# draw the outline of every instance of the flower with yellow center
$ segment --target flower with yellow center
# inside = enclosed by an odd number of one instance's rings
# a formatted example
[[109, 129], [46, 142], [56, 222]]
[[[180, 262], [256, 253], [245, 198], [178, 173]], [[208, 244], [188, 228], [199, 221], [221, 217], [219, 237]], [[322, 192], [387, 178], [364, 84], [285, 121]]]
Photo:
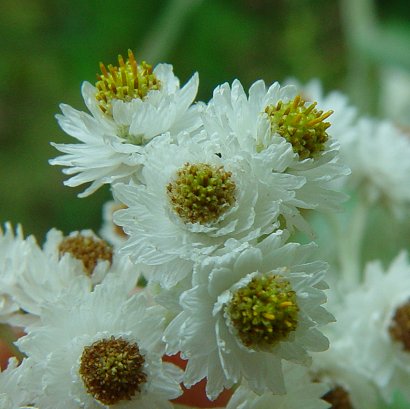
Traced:
[[66, 166], [65, 173], [72, 175], [65, 185], [76, 186], [86, 183], [92, 183], [80, 196], [87, 196], [104, 184], [133, 181], [140, 183], [140, 174], [145, 158], [146, 147], [156, 138], [168, 132], [175, 141], [181, 132], [189, 133], [198, 129], [201, 125], [198, 107], [193, 105], [199, 81], [196, 73], [185, 86], [180, 87], [179, 80], [173, 73], [172, 65], [160, 64], [154, 67], [145, 62], [138, 63], [130, 50], [126, 59], [119, 55], [117, 65], [100, 63], [101, 73], [97, 75], [97, 82], [94, 86], [86, 81], [82, 87], [83, 98], [91, 115], [74, 109], [67, 105], [61, 104], [62, 115], [57, 115], [58, 123], [66, 133], [78, 140], [79, 144], [52, 144], [64, 154], [52, 160], [50, 164]]
[[321, 305], [327, 300], [321, 289], [326, 265], [320, 262], [307, 262], [313, 249], [310, 245], [304, 246], [294, 243], [286, 243], [288, 236], [285, 232], [279, 231], [262, 240], [255, 248], [249, 248], [236, 255], [219, 260], [206, 259], [195, 267], [193, 279], [194, 287], [184, 291], [180, 297], [181, 311], [166, 329], [164, 338], [167, 343], [167, 353], [172, 354], [180, 351], [183, 357], [189, 358], [184, 380], [185, 385], [189, 387], [207, 376], [207, 394], [213, 400], [221, 391], [244, 379], [251, 390], [258, 394], [269, 392], [279, 394], [286, 393], [281, 363], [282, 359], [305, 364], [311, 362], [307, 351], [323, 351], [329, 346], [327, 340], [317, 328], [333, 319]]
[[[229, 144], [232, 148], [231, 154], [246, 151], [254, 157], [264, 161], [266, 166], [274, 173], [301, 177], [303, 181], [294, 191], [294, 202], [283, 204], [282, 209], [284, 224], [288, 230], [297, 229], [311, 234], [308, 223], [303, 218], [303, 209], [314, 209], [320, 211], [338, 210], [345, 196], [341, 193], [333, 190], [333, 180], [349, 174], [349, 170], [339, 161], [339, 146], [333, 136], [331, 122], [327, 120], [333, 112], [332, 107], [321, 108], [314, 102], [306, 102], [297, 92], [294, 86], [281, 86], [277, 82], [267, 87], [263, 81], [256, 81], [246, 92], [239, 81], [235, 80], [232, 84], [222, 84], [214, 90], [212, 99], [208, 104], [203, 115], [204, 127], [210, 138]], [[337, 132], [342, 132], [340, 125]]]
[[142, 174], [145, 186], [118, 184], [113, 189], [116, 199], [126, 205], [126, 209], [117, 211], [114, 216], [114, 222], [123, 227], [129, 237], [121, 249], [143, 269], [148, 280], [160, 282], [163, 287], [171, 287], [181, 280], [192, 275], [194, 264], [204, 259], [236, 253], [278, 228], [278, 209], [281, 204], [287, 204], [293, 200], [293, 191], [301, 182], [300, 178], [279, 174], [273, 174], [262, 160], [255, 160], [246, 152], [231, 155], [231, 146], [213, 143], [206, 139], [201, 142], [194, 138], [177, 145], [168, 138], [163, 137], [151, 143]]

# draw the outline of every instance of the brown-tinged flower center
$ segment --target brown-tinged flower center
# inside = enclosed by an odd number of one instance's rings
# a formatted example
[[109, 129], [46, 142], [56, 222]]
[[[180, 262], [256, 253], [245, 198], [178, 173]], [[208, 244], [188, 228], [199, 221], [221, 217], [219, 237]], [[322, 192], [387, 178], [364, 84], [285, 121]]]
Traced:
[[75, 258], [82, 261], [86, 274], [91, 275], [99, 260], [105, 260], [112, 263], [113, 251], [111, 246], [105, 241], [90, 236], [86, 236], [81, 234], [76, 234], [78, 235], [65, 237], [59, 245], [59, 252], [61, 257], [64, 253], [69, 253]]
[[392, 338], [396, 341], [401, 343], [405, 351], [410, 352], [410, 300], [396, 309], [396, 310], [389, 328], [389, 332]]
[[81, 357], [79, 373], [87, 391], [97, 400], [106, 405], [113, 405], [123, 400], [130, 400], [134, 395], [140, 391], [140, 387], [147, 381], [147, 376], [143, 370], [145, 358], [141, 355], [137, 344], [133, 344], [121, 338], [116, 338], [112, 337], [109, 339], [104, 339], [85, 347]]
[[354, 409], [350, 400], [349, 394], [342, 386], [336, 386], [324, 395], [322, 397], [323, 400], [331, 404], [331, 409]]

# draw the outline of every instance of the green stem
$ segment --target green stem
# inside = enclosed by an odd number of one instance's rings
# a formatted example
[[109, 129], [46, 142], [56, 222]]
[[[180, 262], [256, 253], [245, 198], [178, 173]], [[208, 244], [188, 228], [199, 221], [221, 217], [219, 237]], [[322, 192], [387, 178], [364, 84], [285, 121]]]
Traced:
[[362, 247], [367, 218], [367, 213], [369, 209], [368, 204], [363, 195], [359, 195], [358, 200], [354, 208], [349, 221], [344, 228], [340, 229], [342, 236], [340, 237], [339, 258], [342, 274], [345, 280], [348, 284], [355, 285], [360, 282], [362, 275]]
[[341, 12], [344, 34], [346, 41], [348, 62], [347, 84], [350, 95], [355, 103], [362, 111], [367, 112], [375, 108], [375, 101], [377, 101], [376, 89], [373, 85], [374, 75], [374, 63], [366, 52], [367, 48], [364, 44], [369, 44], [373, 41], [378, 27], [375, 12], [373, 0], [341, 0]]
[[135, 54], [137, 58], [146, 60], [153, 64], [157, 63], [160, 59], [164, 59], [172, 49], [178, 38], [182, 30], [184, 23], [189, 15], [201, 4], [203, 0], [171, 0], [168, 3], [145, 39], [143, 43], [136, 52]]

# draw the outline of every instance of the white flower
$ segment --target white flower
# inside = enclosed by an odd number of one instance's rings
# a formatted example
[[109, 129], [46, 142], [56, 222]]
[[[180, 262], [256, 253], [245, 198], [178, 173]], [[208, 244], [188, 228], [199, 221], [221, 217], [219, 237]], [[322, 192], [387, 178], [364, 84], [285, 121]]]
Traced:
[[284, 377], [287, 393], [283, 395], [275, 395], [270, 392], [266, 392], [261, 395], [257, 394], [250, 389], [245, 382], [235, 391], [228, 404], [226, 409], [302, 409], [325, 409], [331, 406], [320, 398], [328, 391], [328, 387], [322, 383], [314, 382], [310, 379], [307, 368], [299, 365], [288, 363], [284, 363]]
[[[173, 73], [171, 65], [158, 64], [152, 72], [151, 66], [145, 63], [137, 65], [133, 55], [129, 51], [129, 58], [125, 63], [120, 55], [119, 60], [119, 67], [112, 67], [107, 71], [102, 65], [102, 74], [95, 87], [85, 81], [82, 87], [83, 98], [92, 115], [78, 111], [65, 104], [60, 105], [63, 115], [57, 115], [58, 123], [64, 131], [78, 140], [80, 144], [51, 144], [65, 154], [50, 161], [52, 165], [65, 165], [64, 174], [74, 175], [64, 183], [69, 186], [77, 186], [91, 181], [90, 186], [79, 196], [83, 197], [92, 193], [104, 184], [121, 181], [138, 180], [138, 175], [143, 159], [145, 147], [151, 140], [162, 133], [169, 132], [173, 135], [183, 130], [188, 131], [197, 129], [201, 124], [196, 108], [191, 106], [196, 95], [198, 86], [198, 74], [194, 75], [184, 87], [180, 88], [179, 81]], [[118, 76], [114, 81], [112, 76], [113, 72]]]
[[93, 292], [81, 291], [71, 288], [65, 293], [61, 295], [57, 303], [44, 305], [41, 316], [41, 322], [31, 327], [28, 334], [18, 341], [18, 346], [27, 355], [31, 370], [22, 381], [22, 385], [35, 388], [36, 395], [32, 402], [44, 409], [79, 409], [117, 408], [168, 409], [172, 407], [168, 400], [175, 398], [181, 394], [179, 383], [182, 371], [170, 363], [162, 363], [163, 345], [161, 341], [163, 326], [163, 312], [161, 307], [148, 307], [143, 292], [128, 297], [128, 286], [117, 279], [114, 275], [110, 275], [103, 283], [97, 286]]
[[[231, 87], [226, 83], [215, 89], [212, 99], [203, 115], [204, 126], [208, 133], [217, 138], [237, 138], [241, 148], [257, 156], [263, 157], [267, 164], [274, 172], [291, 174], [304, 178], [304, 184], [295, 190], [296, 207], [306, 209], [331, 210], [339, 207], [344, 196], [332, 190], [331, 184], [333, 180], [349, 173], [347, 169], [339, 163], [338, 144], [332, 136], [331, 119], [326, 121], [331, 111], [325, 113], [316, 109], [314, 104], [308, 104], [296, 93], [296, 89], [290, 86], [282, 87], [276, 82], [267, 89], [263, 81], [257, 81], [250, 88], [248, 97], [239, 81], [235, 80]], [[288, 229], [294, 224], [298, 229], [309, 231], [309, 228], [301, 217], [293, 216], [286, 219]], [[272, 156], [271, 152], [279, 151], [279, 155]]]
[[98, 238], [90, 231], [74, 232], [65, 238], [60, 231], [55, 229], [49, 230], [45, 244], [41, 249], [32, 235], [25, 239], [19, 226], [15, 237], [11, 226], [7, 223], [5, 235], [0, 230], [0, 260], [1, 308], [0, 312], [1, 320], [19, 326], [24, 326], [33, 321], [38, 319], [43, 302], [57, 302], [60, 293], [72, 284], [91, 290], [96, 283], [101, 282], [109, 272], [116, 272], [119, 277], [128, 283], [130, 291], [139, 278], [138, 269], [125, 257], [119, 257], [105, 242]]
[[174, 144], [166, 137], [151, 144], [142, 175], [145, 185], [127, 185], [117, 184], [114, 188], [114, 196], [128, 207], [115, 213], [114, 220], [130, 237], [121, 249], [135, 262], [144, 266], [143, 271], [148, 274], [148, 278], [160, 281], [165, 287], [170, 287], [192, 272], [193, 263], [200, 259], [236, 252], [277, 228], [277, 219], [279, 215], [279, 206], [292, 200], [294, 189], [301, 185], [300, 178], [284, 174], [272, 173], [261, 160], [256, 159], [246, 152], [235, 154], [235, 139], [229, 145], [194, 139], [179, 145]]
[[357, 123], [357, 137], [353, 143], [349, 145], [349, 151], [346, 158], [352, 170], [351, 182], [353, 186], [362, 189], [369, 203], [373, 204], [378, 202], [383, 204], [391, 210], [396, 217], [403, 217], [410, 202], [410, 186], [408, 182], [410, 177], [410, 137], [391, 123], [387, 121], [381, 121], [369, 118], [364, 118]]
[[[330, 342], [329, 350], [313, 354], [313, 363], [310, 369], [312, 379], [319, 380], [328, 386], [329, 391], [324, 398], [335, 406], [349, 403], [353, 409], [375, 409], [379, 408], [379, 395], [376, 387], [368, 378], [362, 374], [354, 355], [351, 354], [351, 350], [355, 347], [349, 329], [342, 328], [337, 321], [329, 330], [325, 332], [328, 337]], [[333, 330], [335, 326], [339, 329], [337, 331]]]
[[207, 395], [214, 400], [224, 387], [229, 388], [244, 378], [252, 390], [259, 394], [269, 390], [274, 393], [286, 393], [281, 366], [281, 359], [307, 364], [311, 361], [306, 351], [322, 351], [328, 347], [328, 342], [318, 329], [320, 325], [328, 323], [333, 317], [321, 306], [325, 301], [323, 277], [326, 266], [320, 262], [307, 262], [313, 247], [290, 243], [284, 244], [284, 237], [278, 232], [265, 239], [255, 248], [248, 248], [235, 257], [230, 256], [217, 261], [206, 260], [194, 273], [193, 288], [183, 293], [180, 298], [182, 311], [167, 327], [164, 338], [167, 343], [167, 353], [172, 354], [180, 351], [183, 358], [188, 360], [184, 383], [189, 387], [207, 376]]
[[363, 284], [346, 295], [337, 315], [337, 325], [340, 331], [350, 335], [343, 340], [344, 345], [337, 344], [337, 348], [342, 350], [341, 354], [350, 355], [349, 360], [354, 362], [354, 368], [376, 385], [385, 400], [390, 401], [395, 390], [399, 390], [410, 399], [410, 395], [408, 385], [410, 381], [410, 267], [406, 252], [401, 252], [385, 272], [380, 262], [368, 263], [365, 270], [365, 280]]

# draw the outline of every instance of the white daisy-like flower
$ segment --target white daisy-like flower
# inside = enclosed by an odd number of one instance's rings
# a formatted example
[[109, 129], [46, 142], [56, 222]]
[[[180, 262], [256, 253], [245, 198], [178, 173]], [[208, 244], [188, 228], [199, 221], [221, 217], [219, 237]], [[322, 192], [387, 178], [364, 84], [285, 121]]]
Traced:
[[[331, 110], [325, 112], [316, 108], [316, 102], [308, 103], [296, 92], [296, 88], [289, 86], [281, 87], [277, 82], [267, 88], [263, 81], [257, 81], [251, 86], [247, 95], [239, 81], [235, 80], [232, 85], [224, 84], [216, 88], [206, 110], [202, 115], [205, 129], [216, 138], [237, 138], [241, 148], [255, 155], [263, 157], [267, 166], [274, 172], [296, 175], [305, 179], [304, 184], [294, 192], [298, 202], [296, 207], [306, 209], [329, 210], [338, 209], [344, 197], [340, 192], [333, 191], [331, 184], [333, 180], [349, 173], [348, 169], [339, 162], [338, 143], [332, 136], [331, 119], [326, 119], [332, 114]], [[295, 217], [286, 219], [288, 229], [295, 223], [297, 228], [304, 230], [309, 229], [300, 216], [297, 220]], [[271, 155], [272, 151], [281, 151], [280, 155]], [[288, 146], [287, 150], [283, 150], [283, 145]]]
[[272, 173], [261, 160], [256, 159], [246, 152], [236, 155], [235, 140], [228, 144], [215, 143], [205, 139], [201, 142], [194, 138], [180, 145], [173, 144], [170, 138], [165, 137], [152, 143], [142, 174], [145, 185], [129, 185], [117, 184], [113, 189], [115, 197], [128, 207], [115, 213], [114, 220], [130, 237], [121, 250], [137, 263], [143, 265], [143, 271], [148, 274], [148, 278], [160, 281], [166, 287], [170, 287], [192, 272], [193, 263], [202, 258], [237, 252], [259, 238], [272, 232], [276, 229], [280, 204], [293, 201], [294, 190], [302, 184], [301, 178], [285, 174]]
[[410, 204], [410, 185], [408, 181], [410, 177], [410, 136], [396, 127], [390, 121], [364, 118], [357, 123], [357, 138], [350, 146], [348, 162], [352, 170], [351, 184], [361, 190], [370, 204], [381, 203], [391, 210], [396, 217], [403, 217]]
[[179, 385], [182, 371], [172, 364], [162, 362], [163, 345], [161, 339], [163, 328], [163, 312], [161, 307], [148, 307], [143, 292], [128, 297], [128, 286], [117, 279], [114, 275], [110, 275], [103, 283], [97, 286], [93, 292], [81, 291], [71, 288], [60, 296], [58, 303], [45, 305], [41, 314], [41, 322], [31, 327], [29, 333], [18, 341], [18, 346], [27, 355], [31, 370], [21, 383], [28, 388], [34, 388], [36, 394], [32, 402], [43, 409], [86, 409], [111, 408], [172, 409], [172, 405], [167, 400], [177, 398], [182, 392]]
[[120, 247], [125, 242], [128, 237], [122, 228], [114, 223], [113, 219], [113, 215], [115, 211], [126, 208], [126, 206], [113, 200], [111, 200], [106, 202], [103, 206], [103, 223], [99, 233], [101, 237], [115, 247]]
[[373, 262], [366, 265], [364, 283], [346, 295], [337, 316], [337, 327], [349, 334], [350, 343], [337, 346], [354, 361], [356, 370], [375, 384], [386, 401], [391, 401], [393, 392], [398, 389], [410, 400], [410, 394], [408, 386], [410, 381], [410, 265], [406, 252], [401, 252], [394, 260], [385, 272], [380, 262]]
[[303, 246], [295, 243], [284, 244], [286, 234], [279, 232], [269, 236], [254, 248], [246, 249], [236, 257], [228, 257], [222, 261], [206, 260], [195, 270], [193, 278], [193, 288], [183, 293], [180, 298], [181, 312], [167, 327], [164, 338], [167, 343], [167, 353], [172, 354], [180, 352], [182, 357], [189, 360], [183, 382], [189, 387], [207, 376], [207, 395], [214, 400], [224, 387], [229, 388], [244, 378], [252, 390], [259, 394], [269, 391], [281, 394], [286, 392], [281, 365], [282, 359], [306, 365], [311, 361], [307, 351], [322, 351], [328, 348], [327, 338], [323, 336], [318, 327], [331, 321], [333, 317], [320, 305], [327, 300], [322, 290], [327, 285], [322, 281], [327, 266], [321, 262], [307, 262], [312, 252], [312, 245]]
[[276, 395], [269, 392], [264, 392], [261, 396], [252, 391], [245, 382], [235, 391], [228, 404], [226, 409], [302, 409], [322, 409], [331, 408], [330, 404], [320, 398], [328, 392], [328, 388], [324, 383], [312, 382], [306, 367], [286, 362], [284, 365], [284, 377], [287, 393], [283, 395]]
[[[313, 363], [310, 369], [312, 380], [319, 380], [328, 386], [328, 392], [322, 398], [333, 405], [331, 406], [337, 408], [366, 409], [375, 409], [379, 407], [379, 396], [378, 391], [374, 384], [367, 377], [363, 375], [358, 367], [359, 364], [350, 352], [355, 347], [351, 338], [351, 333], [343, 327], [343, 331], [324, 331], [330, 340], [330, 345], [329, 350], [313, 354]], [[332, 326], [338, 326], [337, 320]]]
[[38, 245], [33, 235], [24, 239], [21, 228], [17, 228], [15, 237], [11, 226], [7, 223], [5, 235], [0, 230], [0, 276], [2, 308], [0, 312], [1, 321], [20, 326], [25, 326], [34, 320], [37, 320], [44, 302], [57, 302], [60, 293], [71, 285], [87, 288], [90, 292], [96, 283], [101, 282], [109, 272], [116, 273], [118, 278], [127, 282], [130, 290], [134, 287], [139, 277], [138, 270], [126, 257], [117, 255], [109, 245], [90, 231], [74, 232], [65, 238], [60, 231], [55, 229], [49, 230], [43, 249]]
[[158, 135], [169, 131], [172, 135], [197, 129], [201, 124], [197, 108], [192, 104], [196, 95], [199, 81], [196, 73], [184, 87], [180, 89], [179, 80], [173, 73], [171, 64], [158, 64], [154, 69], [147, 63], [138, 64], [130, 50], [126, 62], [119, 55], [119, 67], [101, 65], [101, 74], [95, 87], [86, 81], [82, 87], [82, 95], [91, 115], [74, 109], [66, 104], [60, 105], [63, 115], [57, 115], [58, 123], [66, 133], [81, 142], [77, 144], [51, 144], [65, 154], [49, 161], [51, 164], [65, 166], [64, 173], [72, 176], [64, 183], [69, 186], [76, 186], [91, 182], [90, 186], [78, 196], [83, 197], [91, 194], [104, 184], [110, 184], [120, 181], [138, 180], [138, 173], [142, 164], [146, 145]]

